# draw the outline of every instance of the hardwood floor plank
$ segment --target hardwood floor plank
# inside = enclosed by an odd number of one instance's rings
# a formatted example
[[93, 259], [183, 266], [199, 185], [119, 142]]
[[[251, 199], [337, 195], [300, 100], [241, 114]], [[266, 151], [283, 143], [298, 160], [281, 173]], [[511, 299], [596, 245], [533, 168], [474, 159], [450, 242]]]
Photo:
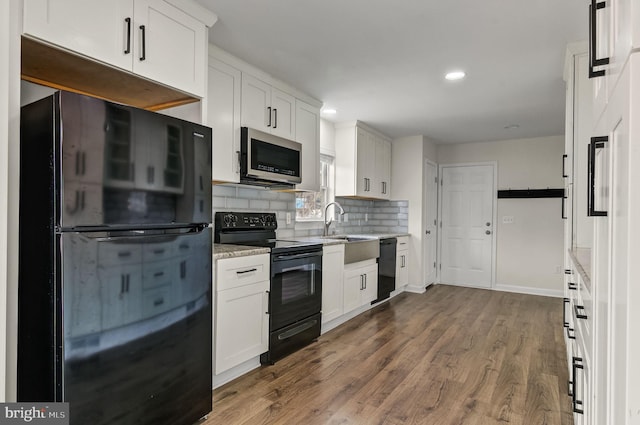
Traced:
[[404, 293], [321, 336], [318, 341], [271, 366], [259, 368], [213, 391], [214, 410], [201, 425], [270, 424], [404, 424], [455, 425], [510, 424], [523, 425], [538, 424], [571, 425], [572, 421], [570, 399], [566, 394], [567, 367], [561, 323], [562, 303], [560, 299], [440, 285], [419, 294]]

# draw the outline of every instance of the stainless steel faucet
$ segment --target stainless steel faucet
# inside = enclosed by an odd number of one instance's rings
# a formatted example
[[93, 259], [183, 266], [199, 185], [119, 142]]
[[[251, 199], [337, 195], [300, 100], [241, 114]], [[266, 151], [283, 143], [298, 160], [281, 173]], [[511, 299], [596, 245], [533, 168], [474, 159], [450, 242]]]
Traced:
[[328, 208], [332, 205], [336, 205], [339, 209], [340, 216], [345, 214], [345, 212], [341, 205], [337, 202], [332, 202], [328, 204], [327, 204], [325, 208], [325, 212], [324, 214], [325, 218], [324, 227], [324, 231], [323, 235], [328, 237], [329, 233], [329, 227], [333, 220], [333, 219], [334, 218], [330, 217], [327, 218], [327, 214]]

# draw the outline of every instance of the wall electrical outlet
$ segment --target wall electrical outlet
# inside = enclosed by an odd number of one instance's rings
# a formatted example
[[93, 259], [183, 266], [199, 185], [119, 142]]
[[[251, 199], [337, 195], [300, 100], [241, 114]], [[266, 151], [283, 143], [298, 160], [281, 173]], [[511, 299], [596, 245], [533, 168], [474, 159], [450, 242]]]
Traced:
[[286, 225], [291, 224], [291, 214], [292, 213], [288, 212], [286, 214]]
[[514, 222], [514, 217], [512, 216], [503, 216], [502, 219], [502, 223], [505, 224], [513, 224]]

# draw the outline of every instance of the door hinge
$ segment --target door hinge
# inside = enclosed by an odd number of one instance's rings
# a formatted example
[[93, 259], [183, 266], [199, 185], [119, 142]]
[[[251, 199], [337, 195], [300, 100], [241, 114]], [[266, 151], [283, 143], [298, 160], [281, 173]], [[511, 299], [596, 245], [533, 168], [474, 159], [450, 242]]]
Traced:
[[436, 262], [434, 262], [433, 265], [434, 268], [436, 268]]
[[441, 270], [441, 262], [439, 265], [439, 269]]
[[441, 178], [440, 181], [441, 187], [443, 184], [443, 178]]
[[442, 220], [440, 223], [440, 228], [442, 228]]
[[436, 185], [438, 182], [438, 178], [436, 175], [435, 180]]

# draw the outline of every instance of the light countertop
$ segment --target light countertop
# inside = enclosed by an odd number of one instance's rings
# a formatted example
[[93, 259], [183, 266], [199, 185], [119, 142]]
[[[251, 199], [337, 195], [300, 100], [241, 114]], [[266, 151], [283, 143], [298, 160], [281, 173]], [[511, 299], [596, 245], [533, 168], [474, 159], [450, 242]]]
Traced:
[[269, 254], [271, 249], [263, 247], [247, 246], [228, 244], [213, 244], [213, 260], [228, 258], [262, 254]]
[[[270, 248], [240, 245], [226, 244], [213, 244], [213, 260], [269, 253], [270, 253]], [[347, 243], [345, 239], [332, 238], [329, 236], [325, 237], [319, 236], [310, 236], [308, 237], [301, 237], [279, 238], [281, 240], [318, 243], [324, 245], [334, 245]], [[366, 234], [349, 234], [349, 236], [376, 239], [382, 239], [396, 237], [409, 236], [409, 233], [403, 233], [375, 234], [370, 233]]]

